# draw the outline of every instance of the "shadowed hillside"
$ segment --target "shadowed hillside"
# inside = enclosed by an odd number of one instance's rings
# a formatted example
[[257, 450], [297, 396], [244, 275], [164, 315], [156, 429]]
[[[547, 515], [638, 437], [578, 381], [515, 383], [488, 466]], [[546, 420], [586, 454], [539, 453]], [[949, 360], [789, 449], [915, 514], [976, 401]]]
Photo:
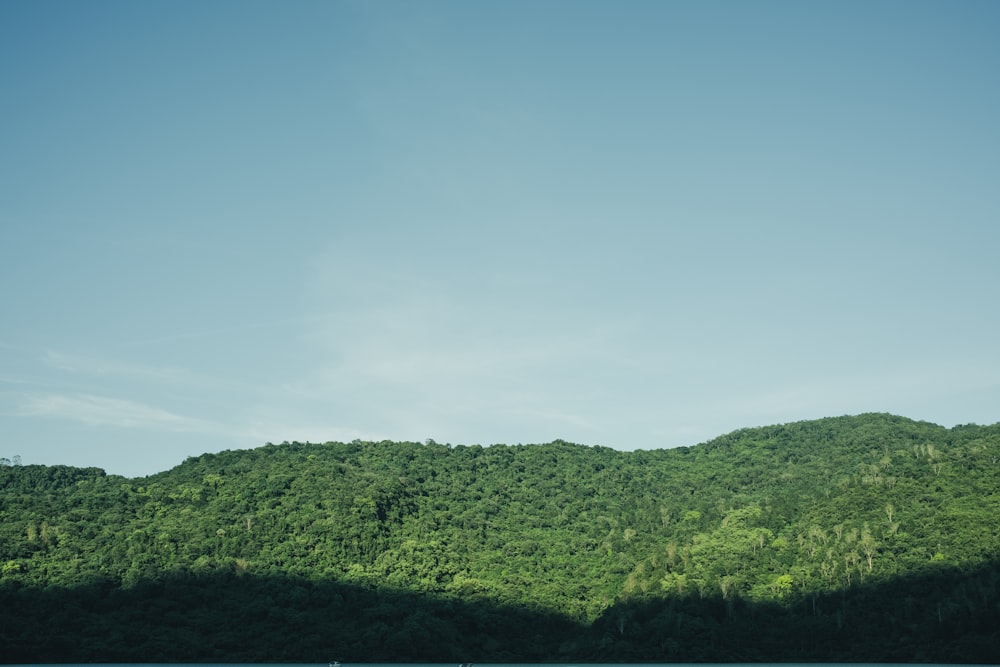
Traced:
[[693, 595], [616, 604], [591, 625], [517, 607], [282, 577], [257, 578], [251, 575], [167, 576], [123, 590], [110, 581], [90, 583], [72, 589], [0, 587], [0, 658], [8, 663], [141, 662], [323, 662], [331, 657], [352, 662], [582, 662], [660, 662], [779, 661], [996, 663], [1000, 653], [1000, 566], [996, 563], [967, 572], [945, 569], [937, 573], [811, 597], [791, 606]]
[[1000, 427], [943, 427], [887, 415], [860, 415], [738, 431], [693, 448], [629, 452], [557, 442], [541, 445], [452, 446], [435, 443], [289, 443], [195, 457], [168, 471], [138, 480], [106, 475], [102, 470], [49, 466], [0, 466], [0, 658], [6, 662], [322, 661], [336, 656], [351, 661], [596, 661], [789, 660], [998, 662], [998, 555], [1000, 551]]
[[334, 658], [357, 662], [459, 662], [490, 657], [496, 661], [521, 661], [568, 652], [574, 647], [562, 643], [581, 639], [581, 629], [563, 617], [485, 603], [467, 603], [400, 591], [382, 590], [277, 576], [266, 577], [232, 574], [197, 576], [173, 574], [123, 590], [111, 582], [97, 582], [70, 589], [0, 589], [5, 601], [0, 634], [4, 662], [321, 662]]

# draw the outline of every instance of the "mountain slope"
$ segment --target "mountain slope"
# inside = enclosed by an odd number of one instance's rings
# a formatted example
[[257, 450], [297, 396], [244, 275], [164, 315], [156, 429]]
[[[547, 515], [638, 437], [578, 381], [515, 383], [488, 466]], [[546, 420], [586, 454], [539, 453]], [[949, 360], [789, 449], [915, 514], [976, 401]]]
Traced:
[[[273, 615], [266, 604], [241, 623], [257, 643], [224, 653], [255, 660], [315, 660], [308, 652], [349, 647], [388, 660], [463, 660], [464, 637], [477, 637], [478, 660], [495, 659], [757, 659], [870, 659], [872, 646], [837, 640], [858, 608], [877, 610], [898, 641], [925, 626], [954, 629], [917, 653], [892, 653], [893, 659], [913, 660], [968, 644], [988, 653], [999, 644], [996, 635], [958, 618], [996, 619], [1000, 520], [1000, 425], [947, 428], [888, 415], [872, 414], [741, 430], [691, 448], [624, 452], [557, 441], [542, 445], [451, 446], [434, 443], [291, 443], [193, 457], [171, 470], [139, 480], [110, 476], [97, 469], [32, 466], [0, 468], [0, 594], [41, 615], [57, 603], [31, 591], [112, 591], [135, 604], [149, 590], [162, 597], [165, 610], [202, 609], [201, 623], [159, 620], [121, 611], [121, 624], [157, 628], [144, 659], [224, 659], [213, 647], [226, 642], [208, 629], [222, 612], [196, 590], [226, 591], [234, 584], [269, 590], [270, 582], [294, 582], [295, 597], [271, 594]], [[278, 629], [287, 629], [319, 603], [350, 634], [328, 630], [291, 654], [261, 638]], [[815, 643], [776, 646], [744, 623], [764, 614], [790, 629], [808, 621]], [[92, 631], [59, 644], [58, 659], [112, 659]], [[18, 632], [32, 613], [1, 619], [0, 639], [40, 661], [42, 646]], [[706, 656], [699, 636], [726, 628], [749, 639], [738, 644], [713, 639], [717, 654]], [[60, 637], [95, 622], [87, 603], [77, 600], [78, 622], [66, 622]], [[404, 631], [414, 637], [440, 636], [434, 643], [405, 642], [387, 653], [383, 639]], [[496, 615], [532, 615], [520, 630], [496, 621]], [[704, 632], [680, 632], [679, 618], [694, 621]], [[463, 622], [476, 630], [455, 634]], [[439, 605], [421, 615], [420, 604]]]

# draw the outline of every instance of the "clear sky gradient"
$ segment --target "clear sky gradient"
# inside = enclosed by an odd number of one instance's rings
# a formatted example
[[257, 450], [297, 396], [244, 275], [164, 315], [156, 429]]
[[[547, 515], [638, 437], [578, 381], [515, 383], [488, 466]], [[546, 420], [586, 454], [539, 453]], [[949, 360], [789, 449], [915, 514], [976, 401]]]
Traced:
[[0, 455], [32, 463], [96, 466], [134, 477], [169, 469], [191, 455], [285, 441], [434, 440], [455, 444], [536, 443], [558, 439], [630, 450], [693, 445], [741, 427], [876, 411], [951, 425], [1000, 422], [1000, 3], [967, 1], [461, 0], [358, 1], [4, 0], [0, 2]]

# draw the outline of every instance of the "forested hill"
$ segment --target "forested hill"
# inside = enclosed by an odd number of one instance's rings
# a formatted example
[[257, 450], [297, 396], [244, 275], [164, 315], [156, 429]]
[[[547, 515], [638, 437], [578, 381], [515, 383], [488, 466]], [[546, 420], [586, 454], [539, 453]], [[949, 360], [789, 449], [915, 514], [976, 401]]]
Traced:
[[691, 448], [625, 452], [558, 441], [539, 445], [452, 446], [428, 442], [289, 443], [192, 457], [169, 471], [136, 480], [105, 474], [101, 469], [48, 466], [0, 466], [0, 662], [319, 662], [336, 656], [346, 661], [662, 661], [735, 660], [1000, 662], [1000, 425], [946, 428], [890, 415], [868, 414], [741, 430]]

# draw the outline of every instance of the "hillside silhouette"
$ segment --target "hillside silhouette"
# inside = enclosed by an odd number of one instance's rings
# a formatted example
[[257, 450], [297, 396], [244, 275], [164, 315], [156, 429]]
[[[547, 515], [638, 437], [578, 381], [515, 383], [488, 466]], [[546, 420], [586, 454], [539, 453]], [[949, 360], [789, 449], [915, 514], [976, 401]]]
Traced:
[[557, 442], [537, 445], [453, 446], [431, 442], [288, 443], [193, 457], [168, 471], [136, 480], [106, 474], [98, 468], [0, 465], [0, 659], [4, 662], [356, 662], [754, 661], [1000, 662], [1000, 529], [1000, 427], [970, 425], [951, 428], [873, 413], [742, 430], [690, 448], [629, 452]]

